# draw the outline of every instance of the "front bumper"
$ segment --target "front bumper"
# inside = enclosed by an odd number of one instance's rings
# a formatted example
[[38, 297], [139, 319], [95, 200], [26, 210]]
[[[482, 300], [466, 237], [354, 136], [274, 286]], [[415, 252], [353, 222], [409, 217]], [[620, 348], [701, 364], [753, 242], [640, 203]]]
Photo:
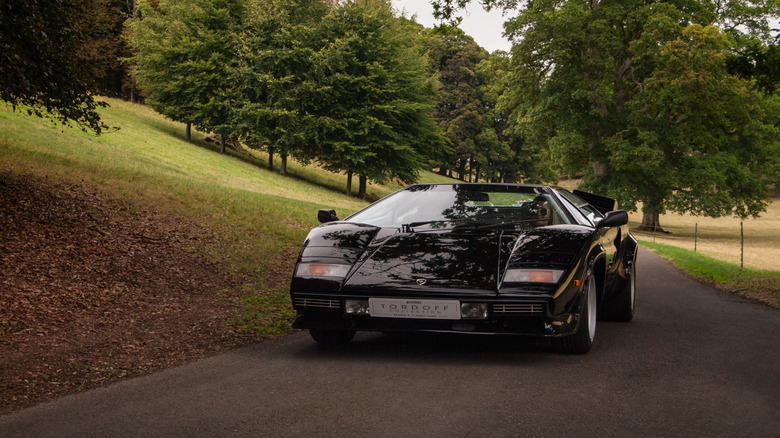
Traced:
[[554, 337], [572, 334], [576, 331], [578, 318], [577, 314], [550, 315], [551, 298], [528, 297], [520, 298], [490, 297], [458, 298], [460, 302], [485, 302], [489, 305], [487, 318], [481, 319], [462, 318], [457, 320], [373, 317], [369, 315], [345, 314], [345, 299], [361, 299], [360, 297], [350, 296], [307, 294], [294, 294], [293, 305], [298, 314], [293, 324], [293, 328], [304, 329], [315, 328], [389, 332], [400, 331], [453, 332], [491, 334], [503, 334], [542, 337]]

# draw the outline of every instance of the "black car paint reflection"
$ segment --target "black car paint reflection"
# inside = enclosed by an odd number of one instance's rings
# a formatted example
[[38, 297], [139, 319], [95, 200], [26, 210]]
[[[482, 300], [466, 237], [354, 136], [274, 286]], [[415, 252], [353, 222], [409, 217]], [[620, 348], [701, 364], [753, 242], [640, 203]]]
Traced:
[[[294, 327], [309, 329], [316, 341], [327, 343], [345, 342], [358, 330], [399, 331], [407, 330], [458, 331], [477, 333], [503, 333], [549, 337], [565, 351], [580, 353], [587, 351], [592, 343], [594, 328], [582, 327], [598, 317], [628, 321], [634, 314], [636, 241], [628, 231], [626, 213], [607, 209], [597, 225], [585, 216], [586, 201], [575, 203], [568, 201], [579, 197], [567, 192], [561, 197], [561, 189], [544, 186], [473, 184], [411, 186], [383, 199], [343, 221], [325, 223], [311, 231], [302, 248], [297, 263], [349, 264], [349, 271], [344, 278], [293, 277], [290, 290], [293, 304], [298, 313]], [[348, 313], [347, 300], [367, 301], [373, 298], [392, 298], [457, 300], [462, 306], [474, 302], [488, 310], [478, 319], [445, 320], [423, 320], [415, 318], [387, 318], [372, 316], [364, 309], [362, 313]], [[540, 271], [561, 273], [558, 282], [518, 281], [506, 276], [509, 271]], [[369, 218], [374, 224], [360, 223], [359, 218]], [[597, 197], [600, 202], [610, 198]]]

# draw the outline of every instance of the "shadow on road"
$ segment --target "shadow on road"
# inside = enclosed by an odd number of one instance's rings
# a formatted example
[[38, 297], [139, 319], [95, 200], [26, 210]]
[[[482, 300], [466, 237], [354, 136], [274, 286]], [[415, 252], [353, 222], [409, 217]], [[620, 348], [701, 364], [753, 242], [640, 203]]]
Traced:
[[[289, 350], [289, 353], [299, 359], [314, 361], [321, 360], [352, 360], [386, 362], [423, 363], [432, 363], [473, 365], [504, 364], [559, 362], [563, 358], [577, 357], [557, 353], [549, 347], [549, 341], [512, 336], [490, 336], [436, 333], [410, 333], [385, 335], [377, 333], [359, 333], [350, 344], [339, 346], [329, 346], [317, 344], [313, 341], [302, 345], [298, 348]], [[308, 336], [303, 333], [299, 336]]]

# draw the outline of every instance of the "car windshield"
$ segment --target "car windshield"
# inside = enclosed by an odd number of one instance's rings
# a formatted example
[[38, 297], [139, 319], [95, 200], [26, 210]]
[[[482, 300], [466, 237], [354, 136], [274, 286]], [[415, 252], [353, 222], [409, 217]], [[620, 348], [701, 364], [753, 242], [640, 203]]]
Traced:
[[375, 203], [347, 218], [349, 222], [361, 223], [381, 227], [407, 228], [414, 231], [463, 227], [484, 228], [501, 227], [506, 224], [527, 228], [570, 223], [568, 217], [555, 198], [540, 187], [526, 186], [475, 184], [456, 184], [454, 185], [416, 185], [395, 193]]

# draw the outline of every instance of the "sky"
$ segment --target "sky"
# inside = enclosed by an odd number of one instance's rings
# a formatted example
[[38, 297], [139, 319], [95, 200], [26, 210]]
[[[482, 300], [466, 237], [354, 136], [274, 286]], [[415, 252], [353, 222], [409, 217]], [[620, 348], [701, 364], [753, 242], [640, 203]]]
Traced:
[[[477, 0], [472, 0], [473, 4], [469, 4], [465, 11], [459, 11], [459, 16], [463, 17], [460, 27], [465, 33], [473, 37], [478, 44], [490, 52], [501, 49], [508, 52], [512, 45], [502, 36], [504, 23], [506, 19], [500, 10], [485, 12]], [[394, 7], [400, 11], [405, 11], [405, 15], [409, 17], [416, 14], [416, 21], [429, 28], [440, 23], [433, 18], [433, 9], [429, 0], [392, 0]]]

